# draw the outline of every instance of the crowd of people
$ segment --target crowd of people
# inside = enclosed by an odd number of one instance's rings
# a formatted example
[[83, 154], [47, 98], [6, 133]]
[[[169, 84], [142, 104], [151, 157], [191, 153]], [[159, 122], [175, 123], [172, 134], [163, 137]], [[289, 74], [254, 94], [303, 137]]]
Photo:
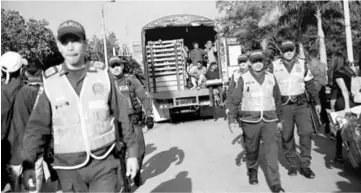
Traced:
[[[1, 96], [2, 160], [2, 176], [2, 190], [8, 182], [14, 192], [26, 191], [39, 192], [43, 182], [50, 178], [58, 181], [59, 189], [65, 192], [119, 192], [121, 188], [129, 191], [129, 177], [137, 187], [142, 185], [141, 168], [145, 153], [145, 143], [142, 129], [146, 126], [149, 130], [154, 127], [153, 113], [150, 99], [142, 82], [128, 70], [134, 60], [124, 57], [114, 57], [109, 60], [109, 66], [97, 61], [87, 61], [84, 56], [87, 45], [85, 30], [81, 24], [71, 19], [61, 23], [56, 37], [58, 48], [64, 58], [64, 62], [46, 69], [39, 62], [33, 61], [28, 62], [19, 53], [8, 51], [0, 57], [2, 76]], [[221, 84], [214, 87], [219, 90], [222, 106], [225, 100], [229, 124], [229, 129], [233, 132], [240, 132], [245, 149], [249, 183], [253, 185], [258, 184], [258, 155], [262, 139], [265, 148], [267, 176], [272, 192], [285, 192], [281, 184], [278, 163], [278, 151], [282, 151], [285, 155], [288, 167], [288, 175], [293, 176], [300, 174], [311, 180], [316, 175], [311, 168], [312, 137], [315, 127], [311, 118], [310, 101], [325, 127], [325, 133], [336, 140], [335, 161], [342, 162], [342, 138], [339, 130], [333, 135], [326, 109], [333, 111], [349, 110], [353, 107], [361, 104], [352, 91], [352, 80], [357, 74], [352, 70], [341, 52], [334, 53], [327, 76], [326, 65], [318, 60], [317, 50], [309, 50], [306, 58], [302, 52], [297, 53], [297, 44], [289, 38], [281, 43], [282, 55], [268, 65], [267, 59], [262, 50], [255, 49], [238, 57], [239, 68], [232, 75], [227, 92], [227, 98], [223, 99], [223, 89]], [[215, 47], [211, 41], [207, 41], [205, 50], [200, 49], [198, 42], [193, 43], [194, 49], [189, 52], [185, 46], [184, 54], [189, 61], [186, 69], [193, 89], [205, 88], [206, 80], [215, 80], [220, 78]], [[298, 160], [294, 134], [296, 124], [299, 137], [300, 160]], [[211, 106], [213, 103], [213, 87], [209, 87]], [[330, 105], [327, 101], [326, 90], [331, 90]], [[282, 150], [277, 146], [281, 138]]]
[[85, 30], [81, 24], [71, 19], [60, 23], [56, 37], [58, 48], [64, 59], [63, 63], [54, 65], [44, 71], [44, 66], [34, 62], [28, 62], [18, 53], [10, 51], [3, 54], [1, 60], [2, 84], [1, 88], [2, 148], [2, 191], [8, 183], [12, 191], [17, 192], [27, 191], [34, 192], [39, 192], [43, 181], [58, 180], [58, 189], [67, 192], [119, 192], [122, 188], [129, 192], [129, 179], [134, 181], [134, 185], [139, 186], [143, 183], [140, 175], [142, 162], [145, 154], [145, 143], [142, 129], [146, 126], [150, 129], [154, 126], [152, 106], [144, 85], [133, 74], [129, 73], [129, 67], [135, 60], [117, 57], [110, 59], [108, 68], [104, 63], [95, 61], [87, 61], [84, 56], [87, 45]]
[[[332, 60], [328, 71], [325, 63], [318, 61], [318, 50], [310, 49], [306, 59], [301, 43], [299, 47], [299, 53], [297, 53], [296, 44], [291, 40], [284, 40], [281, 45], [282, 55], [268, 65], [267, 59], [262, 50], [252, 50], [249, 55], [240, 55], [238, 59], [239, 68], [232, 76], [227, 95], [227, 111], [229, 122], [229, 129], [233, 132], [238, 131], [245, 148], [249, 180], [250, 185], [258, 184], [258, 157], [261, 139], [265, 148], [266, 160], [266, 176], [269, 180], [272, 192], [285, 192], [281, 185], [278, 163], [278, 150], [282, 151], [285, 156], [289, 176], [294, 176], [299, 173], [307, 178], [312, 179], [316, 175], [311, 168], [312, 134], [320, 131], [316, 122], [322, 121], [325, 134], [331, 138], [336, 137], [335, 155], [334, 159], [335, 163], [343, 163], [342, 151], [343, 147], [341, 133], [342, 128], [336, 129], [336, 136], [333, 136], [333, 130], [330, 125], [334, 125], [330, 119], [326, 110], [350, 112], [350, 108], [361, 104], [354, 98], [361, 93], [361, 84], [351, 86], [353, 80], [357, 75], [346, 61], [343, 52], [337, 52], [332, 55]], [[299, 137], [300, 155], [298, 161], [294, 134], [295, 124]], [[283, 147], [279, 150], [277, 144], [280, 139]], [[326, 93], [326, 87], [331, 91], [329, 98]], [[360, 112], [353, 112], [359, 117]], [[316, 121], [311, 119], [314, 114]], [[315, 108], [315, 113], [310, 109]], [[354, 86], [354, 92], [350, 92]], [[327, 81], [327, 74], [330, 75]]]

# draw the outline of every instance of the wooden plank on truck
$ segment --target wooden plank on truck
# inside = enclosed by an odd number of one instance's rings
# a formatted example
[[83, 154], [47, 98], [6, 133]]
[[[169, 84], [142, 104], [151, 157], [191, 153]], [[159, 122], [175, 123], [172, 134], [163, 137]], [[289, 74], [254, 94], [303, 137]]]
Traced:
[[176, 39], [174, 40], [163, 40], [153, 41], [149, 41], [148, 40], [147, 45], [153, 44], [157, 45], [162, 44], [173, 44], [177, 42], [175, 41], [179, 41], [183, 43], [183, 39]]
[[157, 81], [156, 84], [157, 87], [164, 86], [176, 86], [177, 85], [177, 81]]
[[[154, 58], [153, 56], [154, 62], [170, 61], [175, 61], [176, 60], [176, 57], [161, 58]], [[180, 59], [182, 59], [179, 55], [177, 58]], [[151, 62], [151, 59], [148, 59], [148, 62]]]
[[[176, 65], [175, 62], [157, 62], [159, 63], [155, 63], [154, 66], [158, 67], [159, 66], [173, 66], [174, 65], [175, 66]], [[151, 66], [151, 65], [152, 64], [148, 65]]]
[[[177, 70], [176, 66], [166, 66], [164, 67], [163, 67], [159, 68], [161, 67], [155, 68], [155, 71], [165, 71], [169, 70], [174, 71], [172, 70]], [[182, 70], [184, 67], [182, 66], [177, 67]], [[152, 68], [149, 68], [149, 70], [152, 70]]]
[[[153, 54], [154, 59], [155, 58], [168, 57], [173, 57], [174, 55], [174, 51], [173, 53], [165, 52], [158, 52], [157, 54]], [[150, 53], [146, 54], [149, 56], [152, 54]], [[182, 53], [178, 51], [178, 55], [180, 53]]]
[[[169, 47], [171, 48], [153, 48], [155, 53], [165, 53], [172, 52], [173, 51], [173, 47]], [[147, 49], [147, 53], [149, 56], [150, 52], [150, 48]]]
[[[176, 81], [177, 77], [173, 75], [168, 75], [170, 76], [160, 76], [155, 78], [155, 80], [156, 82], [161, 81]], [[153, 82], [152, 78], [151, 80], [150, 78], [151, 82]]]
[[[168, 86], [164, 87], [158, 87], [156, 88], [157, 92], [166, 91], [173, 91], [171, 90], [177, 91], [178, 90], [178, 86]], [[150, 89], [155, 92], [153, 87]]]

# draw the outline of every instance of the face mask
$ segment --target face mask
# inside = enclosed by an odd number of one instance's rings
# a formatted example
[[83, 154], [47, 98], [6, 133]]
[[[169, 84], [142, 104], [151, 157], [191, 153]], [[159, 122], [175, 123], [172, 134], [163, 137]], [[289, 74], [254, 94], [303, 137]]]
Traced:
[[240, 69], [244, 69], [248, 68], [248, 63], [247, 62], [243, 62], [239, 64]]
[[255, 62], [257, 63], [252, 63], [251, 68], [252, 66], [252, 68], [255, 72], [259, 72], [263, 70], [264, 66], [265, 65], [261, 62]]

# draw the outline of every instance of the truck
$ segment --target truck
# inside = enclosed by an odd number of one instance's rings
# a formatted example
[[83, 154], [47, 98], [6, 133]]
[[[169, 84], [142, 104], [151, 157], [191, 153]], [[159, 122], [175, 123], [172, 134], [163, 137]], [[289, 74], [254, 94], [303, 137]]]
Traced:
[[230, 76], [227, 63], [225, 58], [219, 56], [224, 56], [226, 40], [221, 40], [215, 28], [215, 21], [205, 17], [194, 15], [183, 14], [179, 15], [172, 15], [163, 17], [150, 22], [142, 28], [141, 37], [144, 71], [146, 79], [146, 87], [152, 101], [155, 122], [168, 120], [173, 121], [176, 117], [185, 112], [194, 112], [197, 116], [206, 117], [213, 115], [213, 111], [210, 105], [209, 91], [206, 87], [198, 90], [192, 90], [187, 87], [187, 83], [186, 58], [182, 51], [183, 47], [186, 46], [191, 50], [192, 46], [192, 42], [197, 41], [201, 48], [209, 39], [216, 44], [218, 56], [218, 64], [220, 75], [219, 84], [226, 82]]

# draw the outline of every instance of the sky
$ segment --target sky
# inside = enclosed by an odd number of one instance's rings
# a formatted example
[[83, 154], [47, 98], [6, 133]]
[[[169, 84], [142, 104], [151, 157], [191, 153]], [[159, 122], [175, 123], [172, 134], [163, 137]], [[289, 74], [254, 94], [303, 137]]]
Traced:
[[104, 4], [105, 18], [105, 24], [107, 33], [114, 31], [120, 44], [127, 43], [131, 41], [140, 41], [141, 37], [141, 28], [150, 22], [164, 16], [176, 14], [193, 14], [207, 17], [211, 19], [215, 19], [219, 15], [215, 5], [215, 1], [139, 1], [133, 1], [117, 0], [111, 3], [110, 0], [98, 1], [88, 1], [1, 1], [1, 8], [19, 11], [20, 15], [26, 19], [33, 18], [38, 20], [45, 19], [50, 23], [49, 27], [55, 34], [58, 27], [61, 22], [70, 19], [80, 22], [84, 27], [86, 31], [86, 35], [88, 39], [95, 35], [101, 38], [103, 33], [102, 22], [102, 17], [101, 12], [102, 4]]

